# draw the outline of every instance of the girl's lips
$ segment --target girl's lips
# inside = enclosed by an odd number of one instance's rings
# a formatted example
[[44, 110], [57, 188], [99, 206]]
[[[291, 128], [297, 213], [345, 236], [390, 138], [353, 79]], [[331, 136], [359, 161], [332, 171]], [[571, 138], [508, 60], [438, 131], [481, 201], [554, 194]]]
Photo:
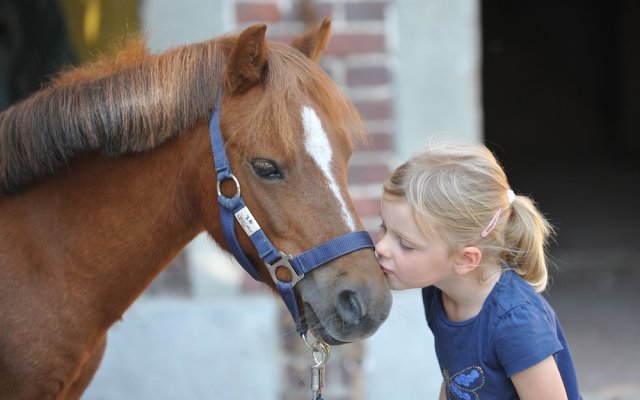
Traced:
[[392, 273], [391, 270], [388, 269], [383, 266], [380, 266], [381, 269], [384, 274], [387, 275], [391, 273]]

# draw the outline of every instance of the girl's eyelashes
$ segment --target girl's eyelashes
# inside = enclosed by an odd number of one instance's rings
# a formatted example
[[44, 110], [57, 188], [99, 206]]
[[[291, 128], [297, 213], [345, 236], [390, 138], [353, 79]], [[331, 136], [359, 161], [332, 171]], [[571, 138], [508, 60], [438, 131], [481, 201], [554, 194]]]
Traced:
[[404, 243], [403, 240], [399, 240], [399, 244], [402, 250], [406, 251], [410, 251], [415, 249], [414, 248]]
[[[398, 243], [400, 247], [403, 251], [410, 251], [415, 249], [412, 246], [405, 244], [404, 241], [401, 237], [397, 237], [397, 235], [395, 235], [397, 238]], [[383, 221], [379, 224], [379, 228], [380, 234], [386, 233], [386, 226]]]
[[[396, 235], [393, 235], [397, 237], [397, 240], [400, 247], [403, 251], [411, 251], [415, 249], [415, 248], [410, 245], [406, 244], [402, 238]], [[382, 221], [379, 225], [380, 234], [385, 233], [386, 233], [386, 225]]]

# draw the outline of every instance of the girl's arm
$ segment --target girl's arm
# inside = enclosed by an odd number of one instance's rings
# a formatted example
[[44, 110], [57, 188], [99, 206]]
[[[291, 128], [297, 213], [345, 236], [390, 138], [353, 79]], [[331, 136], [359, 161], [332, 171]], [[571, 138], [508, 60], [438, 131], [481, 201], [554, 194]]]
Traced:
[[439, 397], [439, 400], [446, 400], [446, 392], [444, 380], [443, 380]]
[[559, 371], [553, 356], [550, 356], [537, 364], [512, 376], [511, 379], [516, 389], [521, 400], [560, 400], [567, 399], [566, 391]]

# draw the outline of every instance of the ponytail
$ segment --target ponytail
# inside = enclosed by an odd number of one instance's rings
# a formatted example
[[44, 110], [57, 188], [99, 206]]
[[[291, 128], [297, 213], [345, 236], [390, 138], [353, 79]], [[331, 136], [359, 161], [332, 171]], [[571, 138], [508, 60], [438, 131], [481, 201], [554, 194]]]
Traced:
[[538, 293], [545, 290], [548, 280], [548, 276], [546, 256], [546, 249], [550, 236], [554, 233], [554, 229], [539, 211], [534, 203], [528, 196], [516, 196], [511, 206], [511, 213], [504, 227], [504, 238], [507, 251], [506, 262], [513, 270], [531, 284]]

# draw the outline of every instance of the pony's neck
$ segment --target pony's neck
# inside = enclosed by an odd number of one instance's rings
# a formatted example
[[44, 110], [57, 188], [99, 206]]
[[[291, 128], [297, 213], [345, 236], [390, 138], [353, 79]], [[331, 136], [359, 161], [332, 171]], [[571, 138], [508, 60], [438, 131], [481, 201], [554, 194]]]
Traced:
[[[150, 152], [113, 158], [95, 154], [86, 155], [71, 165], [70, 171], [45, 182], [41, 190], [52, 184], [45, 192], [54, 193], [55, 199], [49, 199], [59, 217], [55, 228], [65, 240], [65, 249], [61, 249], [61, 254], [67, 254], [67, 262], [59, 267], [65, 269], [66, 283], [90, 295], [93, 303], [86, 305], [100, 314], [102, 324], [109, 325], [116, 321], [129, 306], [190, 240], [203, 230], [201, 212], [198, 208], [200, 199], [194, 191], [199, 189], [197, 181], [201, 179], [203, 164], [212, 169], [210, 149], [193, 141], [203, 142], [203, 129], [185, 133]], [[215, 181], [210, 187], [201, 190], [215, 192]], [[193, 158], [208, 156], [209, 160], [197, 161]]]

